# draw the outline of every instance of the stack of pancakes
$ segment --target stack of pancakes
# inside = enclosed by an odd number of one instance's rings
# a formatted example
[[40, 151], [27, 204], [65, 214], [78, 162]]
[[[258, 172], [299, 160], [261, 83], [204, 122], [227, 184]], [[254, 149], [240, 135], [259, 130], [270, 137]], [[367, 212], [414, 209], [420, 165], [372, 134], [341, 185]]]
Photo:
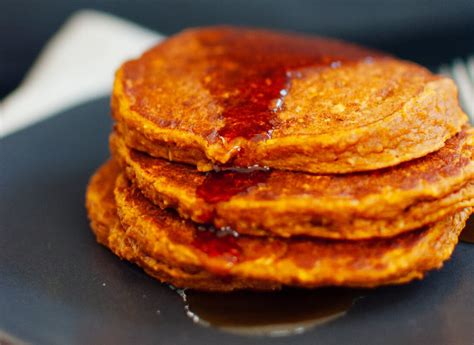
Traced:
[[117, 72], [112, 99], [112, 113], [116, 122], [110, 140], [112, 159], [103, 165], [91, 179], [87, 192], [87, 207], [92, 227], [99, 241], [120, 257], [137, 264], [152, 276], [176, 286], [206, 290], [273, 289], [286, 285], [312, 287], [332, 285], [369, 287], [407, 282], [441, 266], [450, 256], [474, 204], [474, 132], [458, 104], [456, 87], [450, 79], [432, 74], [422, 67], [369, 49], [333, 40], [245, 28], [213, 27], [185, 31], [152, 48], [137, 59], [125, 63]]

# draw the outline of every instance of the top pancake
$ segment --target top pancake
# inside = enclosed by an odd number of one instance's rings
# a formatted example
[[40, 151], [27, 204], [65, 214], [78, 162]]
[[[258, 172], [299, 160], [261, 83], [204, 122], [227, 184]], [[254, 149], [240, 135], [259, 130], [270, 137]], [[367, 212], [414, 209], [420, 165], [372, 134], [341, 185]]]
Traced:
[[323, 173], [340, 173], [375, 169], [389, 166], [421, 156], [440, 148], [448, 138], [458, 132], [467, 119], [458, 105], [456, 87], [450, 79], [440, 77], [415, 64], [399, 60], [365, 48], [328, 39], [242, 28], [214, 27], [184, 31], [156, 46], [137, 59], [126, 63], [117, 71], [112, 100], [113, 114], [128, 145], [162, 158], [194, 164], [201, 170], [209, 170], [215, 165], [227, 164], [244, 167], [257, 165], [283, 169]]

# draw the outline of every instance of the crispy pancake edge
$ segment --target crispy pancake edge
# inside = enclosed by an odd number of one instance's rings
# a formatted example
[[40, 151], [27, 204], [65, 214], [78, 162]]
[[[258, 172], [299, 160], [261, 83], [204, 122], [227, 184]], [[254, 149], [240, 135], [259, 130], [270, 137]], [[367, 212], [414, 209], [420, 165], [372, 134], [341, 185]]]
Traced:
[[[151, 201], [163, 208], [176, 208], [181, 216], [198, 222], [209, 221], [208, 215], [213, 215], [211, 221], [218, 227], [228, 226], [242, 233], [257, 235], [277, 235], [287, 237], [294, 235], [304, 235], [333, 238], [360, 239], [376, 237], [389, 237], [435, 222], [444, 217], [460, 210], [474, 205], [474, 183], [470, 182], [474, 176], [474, 163], [472, 159], [473, 146], [471, 146], [474, 136], [471, 129], [467, 131], [462, 138], [453, 138], [449, 141], [461, 140], [461, 152], [455, 152], [451, 155], [456, 159], [469, 159], [468, 163], [459, 170], [455, 170], [450, 176], [446, 176], [433, 183], [420, 178], [415, 187], [407, 190], [394, 189], [387, 185], [380, 194], [368, 194], [357, 200], [341, 198], [319, 200], [314, 198], [286, 197], [265, 201], [246, 198], [246, 194], [236, 196], [229, 201], [216, 204], [210, 204], [197, 197], [193, 183], [196, 173], [191, 168], [176, 165], [177, 169], [176, 174], [184, 174], [184, 179], [190, 182], [184, 186], [179, 184], [172, 174], [160, 175], [160, 166], [165, 166], [169, 171], [172, 164], [140, 154], [132, 155], [133, 153], [115, 133], [111, 134], [110, 144], [113, 155], [123, 168], [128, 178], [132, 180]], [[441, 153], [434, 153], [432, 159], [440, 159]], [[455, 166], [458, 161], [454, 160], [445, 164]], [[186, 171], [193, 171], [187, 178]], [[390, 169], [401, 169], [401, 166]], [[419, 163], [421, 169], [423, 165]], [[289, 172], [283, 174], [293, 174]]]
[[154, 206], [134, 187], [121, 175], [116, 181], [115, 196], [119, 218], [129, 237], [137, 241], [144, 252], [153, 257], [165, 257], [171, 265], [181, 265], [201, 268], [214, 274], [239, 278], [269, 281], [285, 285], [311, 287], [331, 285], [369, 287], [406, 281], [422, 277], [426, 271], [441, 267], [443, 262], [449, 258], [458, 240], [458, 236], [472, 210], [468, 208], [429, 227], [384, 240], [350, 241], [338, 241], [307, 239], [295, 239], [259, 238], [242, 235], [235, 240], [241, 251], [240, 257], [237, 261], [230, 259], [228, 253], [215, 256], [207, 254], [193, 245], [198, 231], [194, 225]]
[[128, 236], [121, 224], [116, 212], [116, 207], [113, 192], [116, 176], [120, 173], [118, 165], [111, 160], [99, 168], [97, 172], [91, 177], [86, 194], [86, 206], [91, 227], [98, 242], [111, 250], [114, 254], [143, 268], [146, 273], [164, 283], [168, 283], [177, 287], [211, 291], [229, 291], [237, 289], [268, 290], [280, 289], [281, 285], [270, 282], [253, 280], [235, 279], [214, 275], [204, 270], [198, 270], [186, 266], [170, 265], [164, 257], [159, 258], [151, 257], [141, 249], [139, 243], [132, 238]]
[[100, 168], [92, 177], [87, 188], [86, 199], [86, 204], [92, 230], [98, 242], [107, 247], [120, 258], [131, 262], [141, 267], [148, 274], [163, 283], [171, 284], [177, 287], [209, 291], [230, 291], [238, 289], [265, 290], [273, 290], [281, 288], [281, 284], [248, 280], [242, 280], [214, 275], [208, 272], [191, 268], [172, 266], [164, 260], [154, 258], [143, 252], [136, 241], [128, 237], [117, 216], [113, 191], [115, 184], [111, 183], [119, 172], [118, 167], [114, 162], [110, 161]]
[[[175, 249], [187, 249], [180, 244], [171, 242], [171, 247], [163, 248], [160, 239], [147, 238], [146, 234], [139, 228], [124, 229], [118, 220], [112, 191], [115, 187], [114, 180], [119, 173], [118, 167], [112, 160], [101, 167], [91, 179], [86, 193], [86, 204], [92, 228], [99, 242], [110, 248], [118, 256], [135, 263], [145, 269], [147, 273], [164, 282], [171, 283], [179, 287], [186, 287], [207, 290], [220, 290], [225, 291], [244, 288], [259, 289], [277, 289], [281, 284], [265, 280], [255, 280], [252, 273], [245, 281], [235, 277], [241, 270], [234, 271], [230, 266], [223, 270], [215, 265], [202, 265], [199, 252], [183, 259], [182, 253], [177, 252], [178, 255], [172, 255]], [[390, 259], [398, 258], [399, 271], [392, 264], [392, 268], [384, 274], [383, 280], [377, 272], [367, 271], [367, 277], [377, 280], [363, 283], [359, 280], [354, 284], [349, 284], [332, 272], [330, 280], [319, 278], [320, 282], [324, 280], [324, 284], [309, 283], [307, 275], [299, 275], [295, 279], [291, 279], [288, 285], [297, 285], [305, 287], [312, 287], [322, 285], [338, 285], [371, 286], [402, 283], [421, 278], [426, 270], [440, 267], [443, 261], [449, 257], [457, 241], [457, 237], [471, 210], [466, 210], [444, 221], [438, 227], [416, 233], [414, 238], [400, 237], [393, 239], [394, 243], [390, 246], [393, 252]], [[404, 240], [413, 244], [409, 257], [403, 257], [408, 253], [403, 253], [400, 245]], [[415, 251], [421, 249], [433, 251], [432, 255], [424, 257]], [[279, 271], [267, 266], [271, 263], [260, 262], [259, 266], [266, 266], [274, 273]], [[410, 267], [411, 259], [414, 254], [417, 262], [416, 267]], [[445, 232], [440, 228], [454, 224], [456, 229], [448, 227]], [[155, 258], [169, 257], [169, 261], [163, 262]], [[360, 270], [365, 268], [355, 265], [355, 269]], [[168, 238], [160, 238], [166, 242], [171, 240]], [[195, 267], [204, 267], [205, 271], [200, 270]], [[216, 271], [217, 275], [206, 271]], [[154, 223], [148, 218], [146, 222]], [[302, 285], [300, 279], [306, 280]], [[162, 234], [158, 228], [158, 235]], [[186, 267], [185, 271], [180, 267]], [[122, 182], [126, 182], [122, 177]]]

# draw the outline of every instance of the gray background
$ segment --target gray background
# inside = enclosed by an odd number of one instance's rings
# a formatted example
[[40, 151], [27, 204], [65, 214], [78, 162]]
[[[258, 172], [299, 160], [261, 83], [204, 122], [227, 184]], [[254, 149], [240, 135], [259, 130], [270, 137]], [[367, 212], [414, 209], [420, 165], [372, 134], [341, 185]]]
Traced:
[[366, 44], [421, 63], [433, 68], [458, 56], [463, 57], [474, 53], [474, 0], [312, 0], [101, 0], [0, 0], [0, 99], [17, 85], [45, 42], [74, 11], [83, 8], [91, 8], [113, 13], [129, 19], [165, 34], [171, 34], [189, 26], [195, 26], [225, 23], [243, 25], [249, 25], [294, 30], [338, 37]]

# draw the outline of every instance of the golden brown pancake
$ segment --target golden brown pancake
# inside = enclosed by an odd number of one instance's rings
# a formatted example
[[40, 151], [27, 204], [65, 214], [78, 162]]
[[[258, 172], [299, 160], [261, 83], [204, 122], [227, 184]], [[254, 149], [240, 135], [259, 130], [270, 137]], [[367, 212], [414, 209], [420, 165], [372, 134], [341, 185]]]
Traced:
[[421, 66], [351, 44], [323, 38], [253, 29], [229, 27], [213, 27], [183, 31], [146, 52], [140, 58], [125, 63], [117, 72], [113, 91], [112, 110], [120, 131], [128, 145], [157, 157], [196, 165], [199, 170], [208, 171], [215, 165], [258, 166], [318, 173], [340, 173], [371, 170], [390, 166], [422, 156], [441, 148], [446, 140], [458, 132], [467, 119], [458, 104], [456, 87], [451, 79], [434, 75]]
[[108, 162], [92, 177], [88, 187], [86, 203], [92, 229], [96, 235], [97, 241], [110, 249], [121, 258], [132, 262], [142, 267], [150, 275], [161, 281], [169, 283], [179, 287], [187, 287], [208, 290], [227, 290], [247, 288], [257, 290], [278, 288], [279, 284], [264, 282], [237, 280], [228, 281], [221, 277], [202, 270], [198, 271], [169, 265], [163, 258], [159, 259], [151, 257], [144, 253], [134, 239], [128, 237], [117, 216], [116, 207], [113, 191], [115, 187], [115, 180], [119, 173], [118, 165], [112, 162]]
[[448, 140], [442, 149], [424, 157], [389, 168], [372, 172], [337, 175], [317, 175], [286, 171], [254, 171], [250, 173], [224, 172], [201, 173], [188, 165], [173, 163], [128, 148], [121, 137], [112, 132], [110, 143], [113, 155], [123, 168], [128, 178], [132, 180], [151, 201], [163, 208], [175, 208], [181, 216], [199, 223], [213, 223], [217, 228], [230, 227], [240, 233], [256, 235], [277, 235], [287, 237], [294, 235], [305, 235], [330, 238], [361, 239], [376, 237], [390, 237], [437, 221], [466, 207], [474, 206], [474, 130], [466, 127], [463, 131]]
[[[115, 163], [111, 161], [102, 167], [92, 178], [87, 191], [87, 207], [92, 226], [100, 241], [121, 257], [136, 263], [160, 280], [184, 286], [202, 289], [225, 290], [244, 287], [275, 288], [281, 285], [311, 287], [332, 285], [369, 287], [387, 284], [401, 283], [420, 278], [428, 271], [442, 266], [443, 261], [449, 258], [455, 246], [459, 234], [471, 212], [469, 207], [452, 216], [447, 217], [434, 225], [388, 239], [357, 241], [339, 241], [319, 239], [297, 238], [288, 239], [225, 235], [208, 230], [200, 230], [196, 224], [182, 219], [172, 212], [162, 210], [149, 202], [120, 172]], [[117, 213], [122, 227], [118, 226]]]

